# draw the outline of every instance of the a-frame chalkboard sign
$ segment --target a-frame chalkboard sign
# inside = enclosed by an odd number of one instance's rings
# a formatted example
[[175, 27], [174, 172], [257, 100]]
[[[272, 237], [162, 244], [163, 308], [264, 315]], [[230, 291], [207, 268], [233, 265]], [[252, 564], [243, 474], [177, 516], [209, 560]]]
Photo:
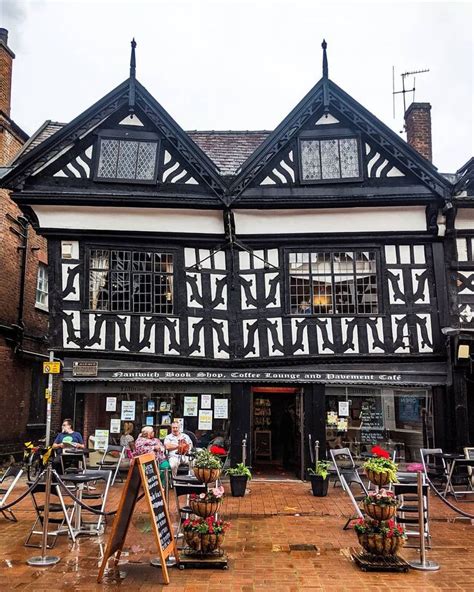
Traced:
[[154, 454], [146, 454], [133, 459], [122, 494], [118, 510], [113, 523], [112, 530], [98, 575], [98, 582], [101, 581], [109, 558], [115, 554], [115, 565], [118, 564], [135, 506], [138, 500], [141, 487], [143, 487], [145, 499], [152, 519], [152, 528], [156, 542], [165, 583], [169, 584], [169, 577], [165, 560], [171, 555], [178, 558], [175, 540], [173, 536], [169, 513], [159, 475], [159, 471]]

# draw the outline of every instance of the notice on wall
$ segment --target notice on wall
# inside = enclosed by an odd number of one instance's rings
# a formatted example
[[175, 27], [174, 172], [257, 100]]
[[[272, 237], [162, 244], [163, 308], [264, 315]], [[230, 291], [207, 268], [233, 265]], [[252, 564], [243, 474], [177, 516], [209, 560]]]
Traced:
[[201, 408], [204, 409], [211, 409], [212, 407], [212, 395], [201, 395]]
[[122, 401], [121, 406], [121, 420], [124, 421], [135, 421], [135, 401]]
[[101, 450], [105, 451], [107, 449], [109, 437], [109, 430], [96, 429], [94, 435], [94, 445], [96, 450]]
[[338, 420], [337, 425], [337, 430], [341, 432], [346, 432], [348, 429], [348, 419], [345, 417], [341, 418], [341, 416]]
[[199, 410], [198, 429], [201, 430], [212, 430], [212, 423], [213, 417], [212, 410], [201, 409]]
[[189, 417], [191, 416], [196, 417], [198, 414], [198, 396], [184, 396], [184, 406], [183, 415]]
[[337, 413], [332, 411], [328, 411], [330, 412], [327, 412], [327, 422], [326, 420], [327, 426], [335, 426], [337, 425], [338, 417]]
[[111, 419], [110, 422], [110, 433], [115, 434], [116, 434], [120, 433], [121, 429], [121, 420], [119, 419]]
[[214, 418], [217, 419], [228, 419], [228, 399], [215, 399], [214, 402]]
[[107, 397], [106, 400], [106, 411], [109, 412], [115, 412], [116, 410], [117, 398], [115, 397]]
[[338, 415], [341, 417], [348, 417], [349, 415], [349, 402], [347, 401], [339, 401], [338, 404]]

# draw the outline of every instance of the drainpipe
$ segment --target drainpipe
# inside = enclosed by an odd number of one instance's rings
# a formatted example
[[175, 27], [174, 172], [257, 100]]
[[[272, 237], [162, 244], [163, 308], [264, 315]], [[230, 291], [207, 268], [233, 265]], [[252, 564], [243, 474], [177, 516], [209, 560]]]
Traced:
[[7, 218], [13, 223], [16, 224], [17, 228], [10, 226], [10, 231], [21, 239], [22, 243], [21, 245], [17, 247], [17, 250], [22, 252], [20, 268], [20, 285], [18, 311], [16, 328], [17, 332], [15, 349], [21, 346], [23, 340], [24, 328], [24, 306], [26, 279], [28, 246], [28, 228], [29, 224], [27, 219], [21, 215], [15, 218], [7, 214]]

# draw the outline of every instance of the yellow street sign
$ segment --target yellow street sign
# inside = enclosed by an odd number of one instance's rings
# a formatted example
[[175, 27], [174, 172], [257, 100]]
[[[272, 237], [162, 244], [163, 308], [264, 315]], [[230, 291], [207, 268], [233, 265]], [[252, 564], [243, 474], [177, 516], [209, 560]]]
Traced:
[[51, 399], [52, 395], [51, 390], [47, 388], [45, 390], [45, 398], [48, 399], [46, 400]]
[[60, 373], [60, 362], [43, 362], [43, 373], [48, 374], [56, 374]]

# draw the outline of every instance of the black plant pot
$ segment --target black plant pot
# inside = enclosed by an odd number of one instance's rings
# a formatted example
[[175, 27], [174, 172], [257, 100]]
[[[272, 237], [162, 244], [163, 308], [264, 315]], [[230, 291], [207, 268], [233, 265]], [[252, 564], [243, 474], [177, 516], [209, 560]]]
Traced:
[[230, 477], [231, 493], [233, 497], [243, 497], [245, 494], [248, 478], [245, 476], [235, 476], [231, 475]]
[[322, 497], [328, 496], [327, 495], [329, 482], [329, 478], [324, 479], [320, 476], [316, 475], [309, 475], [311, 482], [313, 496]]

